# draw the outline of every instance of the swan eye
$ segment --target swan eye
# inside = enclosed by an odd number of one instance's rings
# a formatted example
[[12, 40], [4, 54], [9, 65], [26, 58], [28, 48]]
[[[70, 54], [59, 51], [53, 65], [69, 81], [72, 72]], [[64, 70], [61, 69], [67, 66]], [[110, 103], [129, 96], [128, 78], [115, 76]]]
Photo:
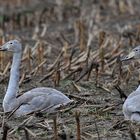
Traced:
[[10, 44], [12, 45], [14, 43], [11, 42]]

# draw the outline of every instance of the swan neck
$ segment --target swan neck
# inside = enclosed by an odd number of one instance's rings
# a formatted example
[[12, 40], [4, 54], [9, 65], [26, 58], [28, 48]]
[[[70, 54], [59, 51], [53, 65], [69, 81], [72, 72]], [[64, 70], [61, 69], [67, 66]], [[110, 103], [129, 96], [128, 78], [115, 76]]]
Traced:
[[10, 77], [8, 86], [6, 94], [4, 98], [4, 102], [8, 102], [7, 103], [11, 101], [9, 100], [15, 99], [19, 88], [19, 70], [21, 59], [22, 53], [21, 53], [17, 52], [19, 53], [14, 53], [13, 58], [13, 60], [10, 73]]
[[140, 91], [140, 84], [137, 89], [136, 90], [136, 91]]

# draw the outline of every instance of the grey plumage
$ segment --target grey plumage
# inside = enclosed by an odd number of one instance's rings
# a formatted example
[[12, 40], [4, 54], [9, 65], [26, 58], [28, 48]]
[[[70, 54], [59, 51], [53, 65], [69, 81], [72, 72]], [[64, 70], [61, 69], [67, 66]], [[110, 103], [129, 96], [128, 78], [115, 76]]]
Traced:
[[140, 122], [140, 86], [128, 96], [123, 105], [123, 113], [125, 117], [125, 119], [133, 121]]
[[[138, 86], [138, 88], [129, 95], [125, 101], [123, 105], [123, 113], [125, 117], [125, 119], [133, 121], [138, 122], [140, 123], [140, 86]], [[136, 59], [140, 58], [140, 46], [138, 46], [132, 50], [122, 61], [128, 60], [131, 59]]]
[[56, 109], [62, 105], [64, 105], [64, 106], [72, 102], [69, 98], [59, 91], [56, 90], [52, 88], [41, 87], [39, 88], [35, 88], [29, 91], [18, 97], [17, 96], [16, 98], [19, 87], [19, 68], [21, 60], [22, 54], [22, 46], [19, 41], [15, 40], [11, 40], [3, 45], [0, 49], [0, 51], [9, 51], [13, 53], [13, 60], [11, 68], [9, 84], [8, 83], [8, 88], [5, 95], [3, 102], [3, 106], [4, 112], [9, 112], [15, 110], [16, 110], [14, 114], [17, 118], [18, 117], [37, 111], [42, 110], [45, 112], [52, 112], [56, 111]]

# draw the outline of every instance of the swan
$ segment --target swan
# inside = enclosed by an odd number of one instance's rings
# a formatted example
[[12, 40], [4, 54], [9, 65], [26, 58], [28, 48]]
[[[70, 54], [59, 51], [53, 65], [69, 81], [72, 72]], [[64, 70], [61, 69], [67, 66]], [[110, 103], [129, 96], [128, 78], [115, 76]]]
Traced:
[[0, 47], [0, 51], [5, 51], [12, 52], [13, 54], [13, 59], [10, 72], [10, 77], [7, 90], [2, 103], [3, 109], [5, 113], [8, 112], [15, 111], [13, 115], [16, 117], [20, 117], [37, 111], [42, 110], [45, 112], [49, 112], [50, 113], [56, 111], [61, 105], [65, 106], [72, 102], [74, 100], [70, 100], [69, 98], [59, 91], [56, 91], [58, 90], [52, 88], [42, 87], [35, 88], [31, 90], [26, 92], [22, 95], [18, 97], [17, 94], [17, 93], [19, 89], [19, 78], [20, 74], [19, 69], [21, 61], [22, 55], [22, 47], [21, 43], [17, 40], [11, 40], [9, 41]]
[[[130, 94], [125, 101], [123, 105], [123, 113], [126, 120], [131, 120], [129, 121], [140, 123], [140, 84], [137, 89]], [[138, 46], [132, 50], [127, 56], [122, 59], [122, 61], [133, 59], [137, 59], [140, 58], [140, 46]]]

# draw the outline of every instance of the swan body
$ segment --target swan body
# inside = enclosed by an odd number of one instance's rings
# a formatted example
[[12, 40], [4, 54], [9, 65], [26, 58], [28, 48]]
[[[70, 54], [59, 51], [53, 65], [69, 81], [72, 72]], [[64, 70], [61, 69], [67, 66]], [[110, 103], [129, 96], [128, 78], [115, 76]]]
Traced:
[[125, 101], [123, 105], [123, 113], [125, 117], [126, 120], [130, 120], [132, 121], [139, 122], [140, 124], [140, 86], [138, 86], [138, 88], [129, 95]]
[[[126, 120], [129, 120], [140, 123], [140, 84], [137, 89], [130, 94], [125, 101], [123, 105], [123, 113], [125, 117]], [[131, 59], [136, 59], [140, 58], [140, 46], [138, 46], [132, 50], [123, 60], [123, 61]]]
[[17, 98], [17, 93], [19, 89], [19, 78], [20, 74], [19, 73], [19, 69], [21, 61], [22, 53], [22, 46], [20, 42], [16, 40], [11, 40], [3, 45], [0, 49], [0, 51], [9, 51], [13, 53], [13, 60], [10, 73], [10, 77], [8, 87], [5, 95], [3, 101], [3, 106], [4, 112], [10, 112], [16, 110], [14, 113], [15, 116], [18, 117], [29, 114], [36, 111], [40, 111], [42, 110], [45, 112], [53, 112], [62, 105], [64, 105], [64, 106], [72, 102], [69, 98], [59, 91], [56, 90], [52, 88], [41, 87], [39, 88], [35, 88], [29, 91], [18, 97]]

